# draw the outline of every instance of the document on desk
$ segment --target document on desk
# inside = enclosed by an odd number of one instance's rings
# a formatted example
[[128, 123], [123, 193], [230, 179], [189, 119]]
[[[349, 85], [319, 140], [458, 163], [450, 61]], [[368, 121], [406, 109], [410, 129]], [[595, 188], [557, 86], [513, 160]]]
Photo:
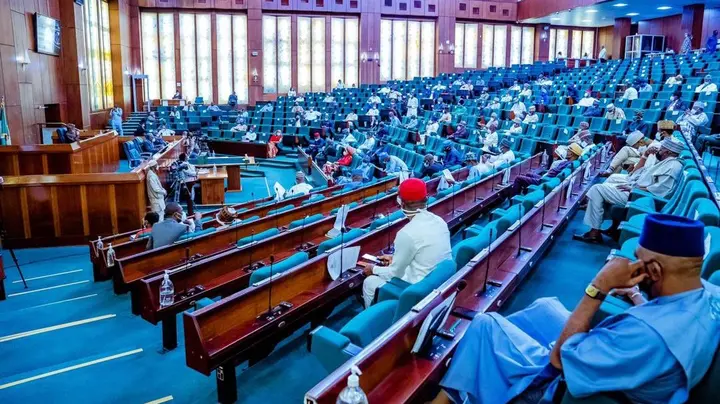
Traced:
[[336, 280], [343, 272], [356, 267], [360, 253], [360, 246], [345, 248], [341, 245], [339, 249], [333, 252], [328, 256], [327, 265], [328, 272], [332, 280]]

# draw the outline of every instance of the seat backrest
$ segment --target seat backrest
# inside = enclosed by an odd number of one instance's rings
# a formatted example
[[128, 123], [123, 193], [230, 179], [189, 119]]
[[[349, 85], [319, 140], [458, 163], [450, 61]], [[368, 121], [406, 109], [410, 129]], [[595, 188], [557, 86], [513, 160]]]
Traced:
[[449, 259], [441, 262], [422, 280], [404, 289], [399, 298], [399, 303], [396, 310], [393, 323], [397, 321], [422, 299], [435, 289], [439, 287], [456, 272], [456, 264], [453, 260]]
[[701, 277], [704, 279], [710, 279], [710, 277], [720, 269], [720, 227], [708, 226], [705, 229], [705, 239], [706, 247], [709, 243], [709, 247], [705, 253], [701, 273]]
[[[495, 228], [491, 226], [485, 226], [480, 233], [476, 236], [468, 238], [456, 244], [452, 249], [452, 256], [458, 268], [464, 267], [467, 263], [481, 251], [488, 246], [490, 239], [490, 234], [491, 230], [496, 232]], [[492, 236], [496, 237], [496, 233]]]
[[680, 216], [687, 216], [692, 201], [698, 198], [708, 197], [707, 189], [701, 181], [697, 180], [694, 180], [687, 183], [680, 198], [676, 207], [672, 210], [672, 214]]
[[289, 229], [293, 229], [299, 227], [303, 227], [315, 222], [322, 220], [324, 218], [323, 214], [317, 213], [319, 214], [317, 214], [293, 221], [289, 224]]
[[343, 243], [348, 242], [366, 234], [366, 231], [362, 229], [352, 229], [347, 232], [333, 238], [325, 241], [321, 243], [318, 247], [318, 254], [322, 254], [331, 249], [338, 246]]
[[273, 274], [284, 272], [308, 260], [310, 255], [306, 252], [299, 252], [279, 262], [272, 265], [272, 269], [269, 264], [252, 272], [249, 282], [251, 285], [268, 278]]

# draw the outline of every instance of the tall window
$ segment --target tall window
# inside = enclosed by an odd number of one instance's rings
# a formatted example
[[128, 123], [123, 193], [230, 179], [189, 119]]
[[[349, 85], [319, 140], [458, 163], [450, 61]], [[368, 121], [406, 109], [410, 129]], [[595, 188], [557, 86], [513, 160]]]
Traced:
[[455, 23], [455, 68], [477, 68], [478, 31], [478, 24], [464, 23]]
[[243, 104], [248, 102], [248, 78], [247, 55], [247, 17], [243, 15], [231, 15], [217, 14], [216, 19], [216, 37], [217, 69], [218, 103], [226, 103], [233, 90], [238, 95], [238, 103]]
[[110, 38], [109, 8], [106, 0], [87, 0], [85, 4], [86, 42], [87, 66], [91, 108], [94, 111], [111, 108], [113, 104], [113, 93], [112, 70]]
[[325, 79], [325, 17], [297, 17], [297, 39], [298, 83], [298, 91], [302, 92], [306, 92], [310, 91], [319, 92], [325, 91], [326, 84]]
[[291, 17], [287, 16], [263, 16], [263, 69], [264, 93], [286, 93], [291, 87]]
[[411, 79], [417, 76], [433, 76], [435, 59], [435, 23], [430, 21], [395, 20], [382, 19], [381, 24], [381, 37], [382, 39], [380, 53], [380, 77], [381, 81]]
[[586, 53], [589, 57], [593, 57], [594, 49], [594, 45], [595, 31], [583, 31], [582, 36], [582, 52], [583, 58]]
[[494, 67], [504, 67], [506, 64], [507, 27], [506, 25], [496, 25], [484, 24], [483, 26], [482, 53], [481, 68]]
[[210, 14], [194, 14], [180, 13], [179, 20], [181, 71], [181, 85], [183, 97], [192, 101], [197, 97], [202, 97], [204, 102], [213, 101], [212, 68], [211, 27]]
[[534, 27], [527, 27], [511, 26], [511, 47], [510, 64], [532, 64], [534, 56], [534, 43], [535, 45], [534, 31]]
[[173, 14], [142, 13], [141, 18], [143, 62], [143, 69], [148, 78], [148, 84], [150, 99], [171, 99], [176, 90], [176, 84], [174, 26], [174, 18]]
[[337, 18], [333, 17], [331, 21], [331, 84], [333, 88], [339, 80], [343, 80], [344, 84], [349, 87], [353, 85], [358, 85], [359, 67], [359, 23], [357, 18]]
[[582, 57], [582, 31], [576, 30], [572, 30], [572, 43], [571, 58], [575, 59]]
[[568, 29], [550, 29], [550, 47], [549, 51], [550, 55], [550, 60], [556, 60], [558, 52], [562, 52], [562, 57], [567, 59], [568, 55]]
[[523, 27], [522, 36], [522, 51], [521, 64], [532, 64], [534, 60], [535, 33], [535, 27]]

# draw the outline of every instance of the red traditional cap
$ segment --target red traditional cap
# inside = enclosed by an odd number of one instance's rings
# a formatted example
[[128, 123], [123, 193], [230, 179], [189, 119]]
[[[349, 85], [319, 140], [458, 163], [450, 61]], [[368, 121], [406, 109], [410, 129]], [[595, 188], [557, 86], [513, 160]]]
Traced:
[[405, 202], [417, 202], [425, 200], [427, 197], [427, 191], [425, 182], [423, 180], [416, 178], [409, 178], [401, 183], [399, 189], [399, 198]]

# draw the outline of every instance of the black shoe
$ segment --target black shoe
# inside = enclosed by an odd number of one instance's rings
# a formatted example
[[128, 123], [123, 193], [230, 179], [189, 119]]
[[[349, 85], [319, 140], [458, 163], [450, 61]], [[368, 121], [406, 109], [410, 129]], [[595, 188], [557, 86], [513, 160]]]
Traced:
[[591, 237], [590, 232], [588, 232], [584, 234], [574, 234], [573, 236], [573, 240], [581, 241], [586, 243], [593, 244], [603, 244], [603, 240], [601, 235], [596, 236], [592, 236]]

